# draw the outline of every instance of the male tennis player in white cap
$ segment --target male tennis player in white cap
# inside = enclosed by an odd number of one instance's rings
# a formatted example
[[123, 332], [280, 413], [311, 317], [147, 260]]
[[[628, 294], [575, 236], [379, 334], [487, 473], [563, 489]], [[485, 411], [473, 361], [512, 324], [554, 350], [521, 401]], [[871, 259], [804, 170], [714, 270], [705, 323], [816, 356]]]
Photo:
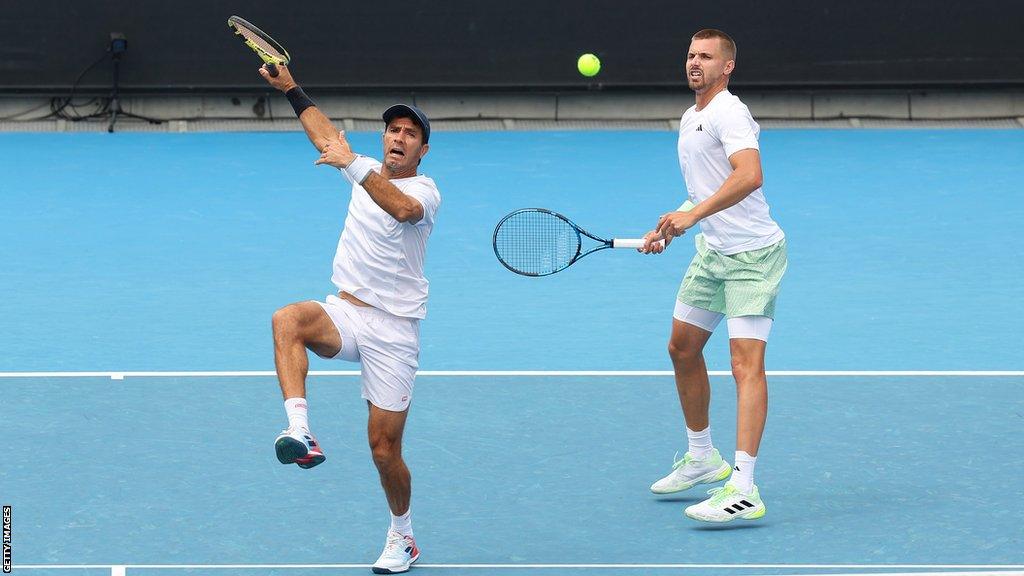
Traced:
[[326, 460], [323, 451], [309, 429], [305, 385], [308, 368], [307, 348], [322, 357], [361, 363], [362, 396], [369, 407], [368, 440], [392, 514], [384, 550], [372, 568], [375, 574], [405, 573], [419, 557], [410, 519], [411, 477], [400, 450], [418, 365], [420, 320], [425, 317], [428, 285], [423, 272], [426, 247], [441, 199], [434, 181], [418, 172], [418, 165], [429, 149], [430, 123], [425, 113], [413, 106], [398, 103], [384, 111], [383, 162], [353, 153], [345, 137], [300, 89], [285, 66], [279, 66], [279, 75], [272, 77], [264, 66], [259, 72], [269, 84], [285, 93], [308, 136], [321, 155], [315, 163], [337, 167], [353, 188], [334, 261], [332, 280], [338, 291], [324, 300], [293, 303], [275, 312], [272, 319], [276, 369], [290, 426], [275, 441], [277, 457], [283, 463], [310, 469]]
[[[737, 519], [755, 520], [764, 516], [766, 509], [752, 476], [767, 414], [767, 385], [764, 363], [767, 340], [772, 327], [777, 293], [787, 265], [785, 234], [771, 217], [763, 192], [758, 138], [760, 129], [745, 105], [726, 89], [735, 66], [736, 44], [725, 32], [706, 28], [692, 36], [685, 67], [689, 87], [696, 92], [696, 105], [688, 109], [681, 118], [678, 140], [678, 157], [690, 199], [677, 210], [661, 216], [655, 229], [647, 234], [643, 252], [659, 254], [668, 243], [699, 223], [701, 231], [696, 237], [697, 252], [682, 281], [675, 305], [669, 350], [687, 430], [688, 449], [683, 458], [675, 461], [671, 472], [650, 487], [657, 494], [679, 493], [696, 485], [729, 479], [725, 486], [709, 490], [710, 498], [686, 508], [685, 515], [700, 521], [725, 522]], [[729, 466], [712, 444], [709, 419], [710, 387], [702, 350], [721, 318], [727, 318], [732, 370], [737, 388], [737, 442], [734, 467]]]

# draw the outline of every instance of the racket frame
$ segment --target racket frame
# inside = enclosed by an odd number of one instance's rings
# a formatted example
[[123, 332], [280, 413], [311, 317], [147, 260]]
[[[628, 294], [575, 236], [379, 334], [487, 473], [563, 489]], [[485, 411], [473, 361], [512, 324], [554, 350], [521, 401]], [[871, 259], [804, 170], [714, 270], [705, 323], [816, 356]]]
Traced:
[[[271, 76], [274, 77], [278, 76], [277, 65], [289, 65], [291, 58], [288, 51], [268, 34], [253, 24], [235, 14], [228, 18], [228, 26], [233, 30], [235, 35], [239, 36], [245, 44], [257, 54], [264, 62]], [[238, 27], [245, 28], [257, 35], [272, 47], [283, 55], [283, 59], [268, 53], [260, 46], [245, 36]]]

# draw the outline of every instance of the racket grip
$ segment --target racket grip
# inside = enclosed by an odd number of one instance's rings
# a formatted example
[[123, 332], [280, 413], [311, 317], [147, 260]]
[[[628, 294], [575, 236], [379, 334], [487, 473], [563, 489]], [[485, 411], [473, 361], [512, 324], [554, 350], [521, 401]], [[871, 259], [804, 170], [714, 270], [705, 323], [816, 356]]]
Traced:
[[[645, 242], [644, 239], [613, 239], [613, 248], [630, 248], [635, 249], [642, 248]], [[664, 246], [664, 239], [658, 242]]]
[[268, 72], [271, 77], [277, 77], [279, 74], [277, 67], [274, 63], [266, 63], [265, 66]]

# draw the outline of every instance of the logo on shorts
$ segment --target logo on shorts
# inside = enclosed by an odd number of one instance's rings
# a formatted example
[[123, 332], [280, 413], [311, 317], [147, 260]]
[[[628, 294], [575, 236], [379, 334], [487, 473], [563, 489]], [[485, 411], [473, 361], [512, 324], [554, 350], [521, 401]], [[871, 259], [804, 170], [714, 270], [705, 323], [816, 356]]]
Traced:
[[401, 401], [404, 402], [408, 401], [408, 397], [407, 395], [403, 395], [401, 398]]

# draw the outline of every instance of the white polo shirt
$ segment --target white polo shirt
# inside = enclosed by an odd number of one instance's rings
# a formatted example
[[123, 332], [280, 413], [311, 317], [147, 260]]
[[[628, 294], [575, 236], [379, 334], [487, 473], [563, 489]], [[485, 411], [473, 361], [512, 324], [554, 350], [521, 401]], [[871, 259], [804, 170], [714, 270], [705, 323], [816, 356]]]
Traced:
[[[440, 194], [433, 180], [423, 174], [412, 177], [389, 180], [403, 193], [416, 199], [423, 207], [423, 218], [414, 224], [399, 222], [376, 204], [362, 186], [354, 183], [347, 214], [334, 259], [332, 281], [339, 291], [346, 291], [368, 304], [396, 316], [421, 319], [425, 317], [429, 283], [423, 273], [427, 240], [432, 230], [436, 214], [441, 202]], [[380, 173], [380, 162], [373, 170]]]
[[[744, 148], [758, 150], [759, 125], [754, 121], [746, 105], [726, 89], [716, 95], [704, 109], [697, 111], [695, 106], [688, 109], [681, 118], [677, 146], [680, 166], [690, 199], [694, 204], [704, 201], [715, 193], [733, 171], [728, 157]], [[758, 188], [737, 204], [701, 220], [700, 225], [707, 247], [726, 256], [765, 247], [784, 239], [784, 233], [772, 218], [762, 189]]]

